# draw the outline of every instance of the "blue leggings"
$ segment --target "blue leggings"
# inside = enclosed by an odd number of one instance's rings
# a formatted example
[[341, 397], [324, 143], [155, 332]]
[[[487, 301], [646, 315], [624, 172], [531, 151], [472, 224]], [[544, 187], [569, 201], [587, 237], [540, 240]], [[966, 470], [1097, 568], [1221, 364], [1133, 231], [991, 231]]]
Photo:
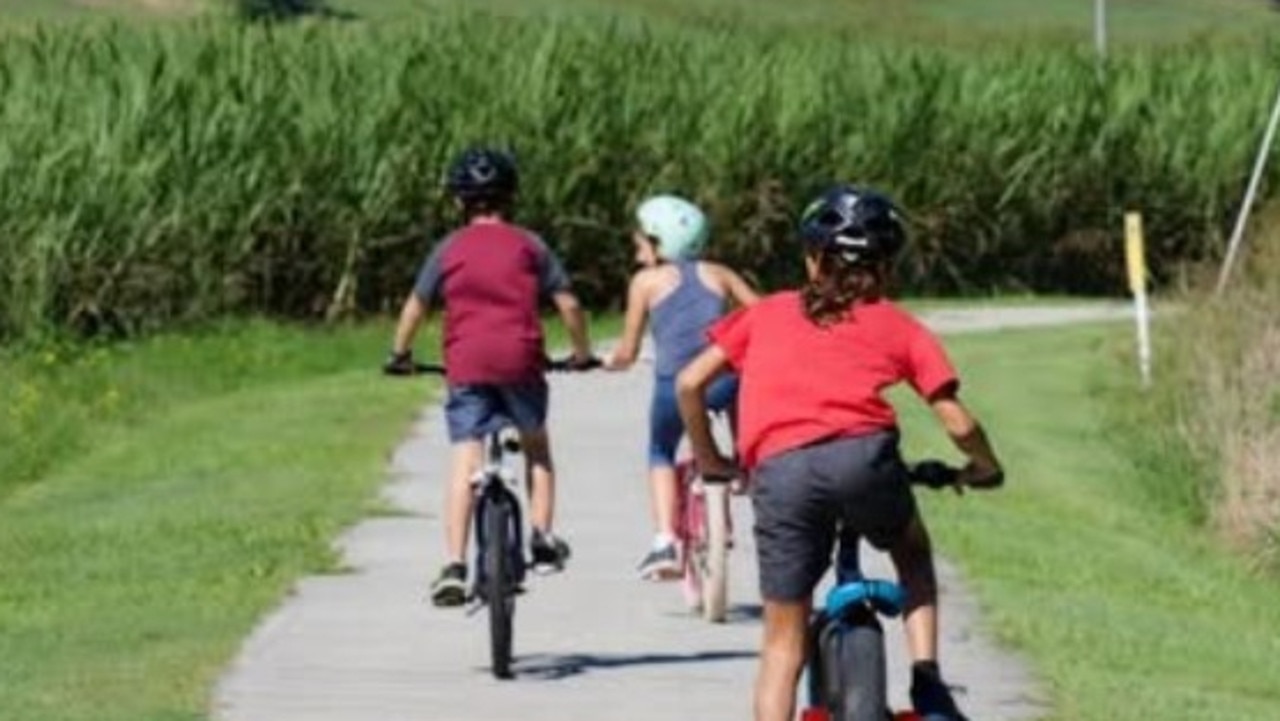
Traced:
[[[676, 452], [685, 431], [685, 427], [679, 411], [675, 387], [675, 378], [668, 376], [656, 376], [650, 411], [649, 467], [674, 467]], [[738, 378], [733, 375], [722, 375], [707, 388], [705, 398], [709, 410], [718, 411], [730, 410], [735, 405], [738, 388]]]

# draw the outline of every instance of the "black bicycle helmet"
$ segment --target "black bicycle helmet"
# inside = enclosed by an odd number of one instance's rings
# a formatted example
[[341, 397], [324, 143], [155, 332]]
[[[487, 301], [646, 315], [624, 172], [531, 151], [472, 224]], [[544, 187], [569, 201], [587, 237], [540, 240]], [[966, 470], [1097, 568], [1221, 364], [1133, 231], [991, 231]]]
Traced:
[[465, 203], [480, 201], [501, 201], [510, 199], [518, 191], [518, 174], [514, 158], [506, 152], [486, 147], [474, 147], [466, 150], [457, 157], [449, 168], [445, 181], [446, 188], [455, 197]]
[[830, 189], [808, 206], [802, 215], [800, 223], [800, 235], [807, 248], [815, 251], [836, 253], [849, 264], [868, 265], [893, 259], [905, 244], [906, 235], [901, 218], [893, 202], [886, 196], [875, 191], [848, 185], [840, 185]]

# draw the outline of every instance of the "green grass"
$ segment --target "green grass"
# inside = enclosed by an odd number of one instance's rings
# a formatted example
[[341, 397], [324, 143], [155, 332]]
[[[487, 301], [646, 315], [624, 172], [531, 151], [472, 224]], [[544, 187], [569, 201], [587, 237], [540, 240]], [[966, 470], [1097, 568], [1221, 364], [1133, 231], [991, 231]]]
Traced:
[[[0, 719], [19, 721], [166, 721], [203, 718], [211, 684], [251, 627], [299, 575], [334, 569], [329, 543], [341, 527], [371, 512], [387, 452], [428, 390], [423, 382], [389, 382], [375, 373], [389, 330], [384, 326], [312, 331], [254, 323], [83, 352], [60, 348], [75, 359], [9, 354], [0, 361], [3, 377], [43, 388], [43, 407], [64, 426], [47, 459], [0, 495], [0, 699]], [[1161, 502], [1162, 487], [1132, 455], [1128, 435], [1115, 433], [1108, 404], [1128, 393], [1128, 328], [1102, 327], [958, 337], [947, 342], [964, 372], [966, 395], [989, 427], [1010, 471], [1008, 489], [991, 495], [931, 496], [924, 501], [940, 552], [959, 563], [984, 602], [986, 624], [1000, 639], [1024, 650], [1052, 687], [1056, 720], [1273, 718], [1280, 712], [1280, 620], [1275, 581], [1255, 576], [1212, 544], [1178, 505]], [[908, 444], [914, 457], [946, 449], [917, 404], [907, 403]], [[11, 419], [0, 430], [0, 449], [19, 433]]]
[[[385, 459], [438, 382], [432, 379], [392, 380], [377, 371], [392, 331], [386, 323], [321, 331], [253, 322], [93, 349], [66, 346], [0, 355], [0, 399], [15, 386], [31, 412], [0, 414], [0, 419], [0, 615], [0, 718], [4, 721], [173, 721], [204, 718], [211, 685], [254, 625], [300, 575], [336, 570], [330, 543], [340, 530], [363, 516], [383, 512], [373, 491], [385, 481]], [[428, 334], [416, 343], [422, 357], [437, 357], [436, 341]], [[10, 453], [24, 437], [40, 453], [16, 458]], [[616, 331], [617, 319], [605, 318], [596, 327], [600, 338]], [[547, 323], [553, 342], [561, 336], [558, 321]]]
[[[77, 363], [24, 369], [28, 383], [38, 376], [64, 393], [79, 385], [79, 393], [49, 397], [44, 404], [64, 423], [50, 460], [0, 500], [0, 689], [0, 719], [17, 721], [170, 721], [203, 718], [209, 686], [255, 622], [299, 575], [333, 568], [329, 543], [340, 529], [372, 509], [372, 490], [383, 481], [385, 455], [429, 390], [427, 382], [390, 383], [376, 372], [390, 330], [383, 327], [314, 332], [254, 324], [207, 334], [164, 338], [98, 352]], [[116, 397], [114, 412], [91, 407], [78, 414], [58, 406], [79, 406], [105, 396]], [[15, 377], [15, 358], [3, 362], [6, 379]]]
[[[948, 343], [964, 373], [966, 396], [985, 422], [1008, 467], [1008, 487], [997, 494], [927, 498], [926, 512], [939, 552], [959, 563], [984, 604], [986, 627], [1004, 641], [1024, 650], [1051, 685], [1055, 718], [1064, 721], [1180, 720], [1195, 721], [1280, 717], [1280, 604], [1275, 604], [1280, 582], [1254, 574], [1211, 541], [1177, 501], [1161, 495], [1183, 493], [1181, 479], [1165, 478], [1167, 489], [1129, 443], [1135, 438], [1112, 423], [1115, 403], [1131, 396], [1128, 328], [1101, 327], [1014, 332], [952, 338]], [[946, 445], [915, 403], [907, 403], [908, 445], [914, 456], [944, 452]]]

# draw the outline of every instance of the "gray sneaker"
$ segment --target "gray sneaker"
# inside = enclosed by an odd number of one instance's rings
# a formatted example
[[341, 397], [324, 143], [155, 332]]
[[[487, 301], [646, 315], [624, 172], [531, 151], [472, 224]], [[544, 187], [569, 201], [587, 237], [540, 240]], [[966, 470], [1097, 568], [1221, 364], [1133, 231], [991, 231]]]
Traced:
[[675, 545], [670, 542], [659, 547], [652, 548], [641, 561], [638, 567], [638, 571], [641, 578], [647, 580], [672, 580], [679, 577], [682, 568], [680, 563], [679, 554]]
[[466, 581], [467, 569], [464, 564], [456, 563], [450, 563], [443, 568], [431, 587], [431, 600], [435, 606], [444, 608], [462, 606], [466, 601]]

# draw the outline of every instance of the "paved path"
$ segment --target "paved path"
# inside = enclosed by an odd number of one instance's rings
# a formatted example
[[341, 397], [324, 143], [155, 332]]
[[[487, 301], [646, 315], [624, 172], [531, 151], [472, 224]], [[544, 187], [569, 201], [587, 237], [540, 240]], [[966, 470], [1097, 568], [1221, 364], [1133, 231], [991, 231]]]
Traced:
[[[735, 500], [738, 546], [732, 554], [731, 600], [735, 602], [729, 624], [712, 626], [686, 614], [677, 587], [639, 582], [632, 569], [650, 538], [642, 448], [649, 389], [646, 366], [626, 374], [600, 373], [553, 378], [553, 432], [561, 477], [560, 526], [575, 548], [568, 573], [536, 580], [517, 608], [517, 681], [499, 683], [488, 675], [486, 616], [434, 609], [423, 601], [429, 577], [442, 558], [441, 483], [448, 461], [439, 409], [426, 409], [392, 459], [392, 478], [384, 493], [405, 515], [365, 520], [337, 541], [352, 573], [304, 579], [282, 606], [262, 621], [216, 689], [214, 718], [223, 721], [645, 721], [685, 719], [740, 721], [750, 718], [750, 689], [755, 670], [759, 612], [747, 500]], [[975, 721], [1012, 721], [1038, 717], [1037, 686], [1020, 660], [990, 643], [982, 633], [976, 604], [951, 567], [942, 563], [943, 660], [950, 681], [961, 688], [960, 701]], [[1123, 317], [1123, 308], [1093, 305], [1076, 308], [1014, 308], [937, 312], [928, 319], [942, 331], [986, 330]], [[900, 624], [889, 632], [894, 698], [906, 706]], [[882, 557], [870, 562], [871, 573], [891, 573]]]

